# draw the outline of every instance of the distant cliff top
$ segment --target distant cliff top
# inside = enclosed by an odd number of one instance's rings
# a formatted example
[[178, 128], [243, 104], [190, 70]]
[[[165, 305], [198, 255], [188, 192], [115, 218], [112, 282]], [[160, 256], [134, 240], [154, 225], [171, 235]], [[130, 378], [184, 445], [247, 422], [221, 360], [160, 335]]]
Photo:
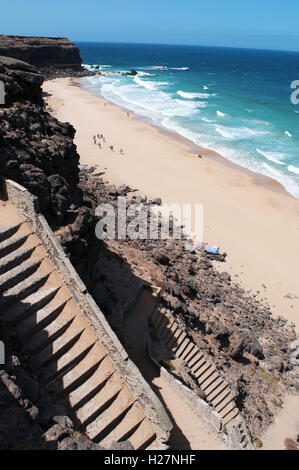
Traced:
[[80, 55], [79, 50], [71, 41], [66, 38], [38, 37], [14, 36], [10, 36], [0, 35], [0, 55], [17, 59], [24, 61], [36, 66], [43, 67], [69, 68], [80, 69], [82, 61]]

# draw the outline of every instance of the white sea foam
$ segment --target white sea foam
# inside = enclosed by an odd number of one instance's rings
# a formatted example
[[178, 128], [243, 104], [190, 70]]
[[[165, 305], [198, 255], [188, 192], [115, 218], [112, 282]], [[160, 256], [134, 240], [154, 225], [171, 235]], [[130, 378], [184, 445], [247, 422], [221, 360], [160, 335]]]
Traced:
[[169, 118], [165, 118], [161, 123], [163, 127], [164, 127], [169, 130], [171, 130], [179, 134], [189, 140], [197, 144], [199, 144], [199, 135], [196, 133], [184, 127], [183, 127], [176, 123], [174, 119]]
[[223, 117], [228, 116], [224, 113], [223, 113], [219, 110], [217, 110], [217, 114], [219, 117]]
[[143, 87], [147, 89], [152, 91], [157, 90], [158, 87], [161, 86], [166, 86], [170, 84], [167, 82], [156, 82], [148, 80], [142, 80], [138, 75], [136, 76], [135, 76], [133, 81], [138, 85]]
[[226, 139], [233, 140], [238, 140], [250, 138], [254, 137], [268, 134], [268, 132], [264, 131], [257, 130], [246, 127], [240, 127], [236, 128], [230, 127], [218, 126], [215, 130], [223, 137]]
[[281, 161], [286, 155], [283, 153], [268, 151], [263, 151], [257, 148], [256, 149], [256, 150], [259, 154], [263, 156], [270, 161], [271, 161], [279, 165], [285, 165], [285, 162]]
[[201, 93], [197, 93], [185, 92], [181, 90], [177, 91], [177, 94], [182, 97], [186, 99], [194, 99], [198, 98], [203, 99], [208, 98], [211, 96], [215, 96], [215, 94]]
[[[154, 87], [150, 87], [153, 82], [144, 82], [141, 87], [133, 82], [120, 85], [120, 84], [115, 81], [110, 81], [110, 83], [105, 82], [101, 88], [101, 94], [106, 98], [137, 113], [150, 118], [158, 125], [160, 124], [165, 117], [171, 117], [175, 116], [188, 117], [198, 112], [198, 103], [187, 103], [182, 100], [176, 100], [171, 97], [171, 95]], [[148, 83], [147, 87], [142, 86], [144, 83]]]
[[207, 103], [203, 101], [191, 102], [193, 101], [187, 101], [179, 99], [174, 99], [174, 101], [178, 103], [182, 106], [186, 106], [185, 107], [194, 109], [199, 108], [205, 108], [207, 105]]
[[299, 168], [292, 165], [289, 165], [288, 168], [289, 171], [291, 172], [299, 175]]
[[271, 125], [270, 124], [270, 123], [266, 121], [256, 120], [252, 120], [251, 122], [255, 124], [267, 126]]
[[205, 85], [203, 85], [203, 89], [206, 90], [210, 89]]
[[292, 135], [289, 131], [285, 131], [285, 135], [289, 136], [287, 137], [292, 137]]
[[168, 68], [167, 66], [155, 65], [153, 66], [148, 66], [140, 67], [141, 69], [152, 70], [167, 70]]
[[100, 69], [111, 68], [111, 65], [107, 65], [93, 64], [92, 65], [88, 64], [82, 64], [82, 68], [83, 67], [89, 70]]
[[214, 121], [204, 117], [202, 117], [201, 120], [207, 123], [212, 123], [216, 121]]
[[138, 75], [141, 76], [154, 76], [154, 74], [142, 71], [138, 71]]
[[189, 70], [189, 67], [171, 67], [170, 70], [179, 70], [184, 71]]
[[217, 128], [215, 130], [223, 137], [227, 139], [234, 140], [235, 138], [235, 134], [227, 129], [215, 127]]

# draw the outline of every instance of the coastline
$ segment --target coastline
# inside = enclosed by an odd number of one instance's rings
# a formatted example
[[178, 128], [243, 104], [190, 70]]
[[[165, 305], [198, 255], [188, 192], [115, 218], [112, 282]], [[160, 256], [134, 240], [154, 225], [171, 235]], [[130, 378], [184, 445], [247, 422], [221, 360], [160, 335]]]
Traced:
[[199, 154], [206, 158], [210, 159], [235, 170], [248, 175], [252, 178], [252, 182], [257, 185], [260, 185], [269, 190], [281, 193], [291, 198], [297, 200], [294, 196], [290, 194], [280, 182], [271, 177], [255, 172], [252, 170], [236, 163], [230, 160], [214, 150], [195, 143], [191, 140], [183, 136], [176, 132], [163, 127], [160, 127], [153, 122], [148, 118], [144, 117], [133, 112], [129, 109], [123, 106], [117, 104], [101, 96], [95, 95], [90, 91], [83, 88], [80, 83], [80, 79], [72, 78], [72, 85], [77, 86], [84, 91], [90, 92], [93, 96], [110, 104], [110, 106], [114, 106], [121, 109], [125, 112], [129, 112], [132, 119], [157, 129], [158, 132], [167, 137], [185, 146], [194, 157]]
[[[245, 289], [257, 292], [257, 298], [269, 303], [274, 314], [283, 316], [299, 326], [299, 305], [297, 281], [298, 277], [299, 256], [297, 248], [299, 239], [299, 201], [288, 194], [278, 182], [240, 167], [214, 152], [197, 146], [170, 131], [158, 128], [133, 115], [128, 118], [124, 109], [110, 103], [105, 107], [106, 100], [94, 95], [69, 79], [58, 79], [44, 83], [44, 91], [50, 93], [49, 104], [58, 119], [71, 122], [77, 131], [75, 141], [83, 164], [91, 165], [98, 164], [100, 171], [106, 171], [107, 180], [115, 185], [125, 184], [151, 197], [161, 197], [164, 203], [203, 203], [205, 208], [205, 242], [221, 245], [221, 251], [228, 251], [227, 263], [219, 265], [219, 270], [229, 272], [233, 280], [241, 284]], [[107, 140], [106, 148], [100, 149], [92, 143], [92, 135], [103, 132]], [[118, 153], [113, 154], [109, 149], [110, 144], [125, 150], [125, 156], [121, 157]], [[204, 158], [195, 158], [199, 152]]]

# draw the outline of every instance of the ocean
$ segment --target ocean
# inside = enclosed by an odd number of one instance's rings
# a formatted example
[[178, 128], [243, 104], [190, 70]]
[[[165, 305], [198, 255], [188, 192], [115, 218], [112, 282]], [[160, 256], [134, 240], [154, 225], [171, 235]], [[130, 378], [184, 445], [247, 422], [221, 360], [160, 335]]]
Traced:
[[[216, 151], [228, 159], [252, 171], [271, 177], [280, 182], [289, 193], [299, 199], [299, 105], [291, 104], [291, 83], [295, 80], [299, 80], [299, 53], [257, 50], [189, 46], [163, 45], [84, 43], [77, 43], [85, 67], [94, 71], [96, 65], [101, 71], [121, 72], [111, 76], [95, 76], [82, 79], [83, 86], [95, 94], [99, 95], [144, 117], [156, 125], [175, 132], [195, 143]], [[121, 76], [132, 69], [139, 71], [137, 76]]]

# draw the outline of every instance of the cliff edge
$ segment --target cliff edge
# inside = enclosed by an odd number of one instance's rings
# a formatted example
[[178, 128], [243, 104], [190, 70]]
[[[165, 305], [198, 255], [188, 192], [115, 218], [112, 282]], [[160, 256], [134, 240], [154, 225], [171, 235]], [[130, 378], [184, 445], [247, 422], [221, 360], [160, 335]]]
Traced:
[[69, 39], [65, 38], [37, 37], [12, 36], [0, 35], [0, 55], [13, 58], [24, 61], [32, 65], [40, 67], [72, 68], [80, 71], [82, 62], [80, 55], [79, 50]]

